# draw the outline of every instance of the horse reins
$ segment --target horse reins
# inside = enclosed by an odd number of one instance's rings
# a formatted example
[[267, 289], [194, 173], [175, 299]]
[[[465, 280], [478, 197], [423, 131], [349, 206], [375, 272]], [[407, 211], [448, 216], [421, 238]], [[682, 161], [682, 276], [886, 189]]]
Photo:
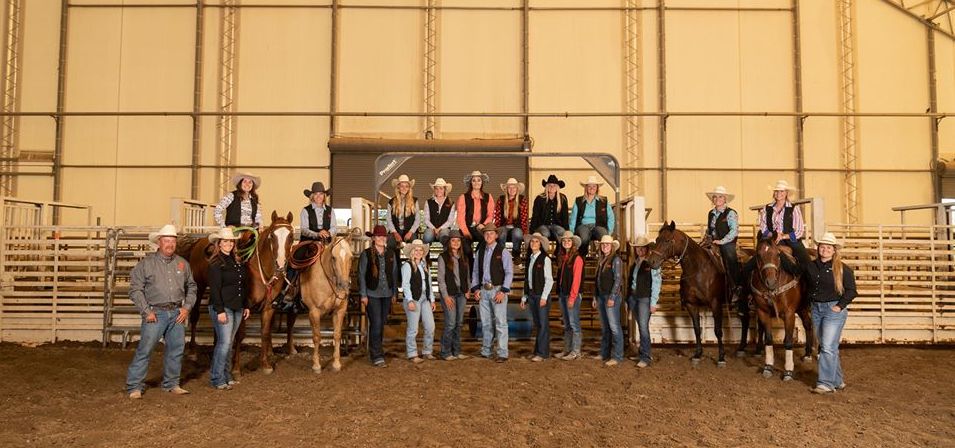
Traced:
[[[322, 256], [327, 252], [329, 253], [340, 244], [349, 238], [342, 238], [327, 247], [323, 244], [319, 243], [314, 243], [319, 245], [319, 249], [314, 255], [302, 260], [297, 260], [293, 257], [289, 262], [292, 268], [298, 270], [306, 268], [317, 263], [320, 267], [323, 274], [330, 287], [337, 292], [335, 294], [338, 299], [343, 299], [345, 294], [339, 294], [337, 291], [344, 288], [339, 285], [337, 281], [333, 280], [333, 276], [329, 274], [325, 266], [321, 261]], [[337, 275], [334, 277], [337, 279]]]
[[[677, 259], [675, 263], [680, 264], [685, 255], [688, 249], [689, 243], [689, 237], [684, 237], [685, 241], [685, 245], [680, 255]], [[654, 248], [650, 250], [650, 253], [658, 254], [661, 258], [665, 258], [663, 254]]]
[[[271, 297], [273, 288], [273, 283], [280, 278], [279, 273], [280, 270], [276, 259], [274, 263], [275, 264], [273, 274], [269, 280], [265, 279], [261, 256], [257, 250], [255, 253], [260, 280], [267, 289], [267, 297]], [[286, 228], [293, 232], [294, 230], [290, 224], [280, 224], [274, 228]], [[270, 239], [273, 237], [275, 229], [270, 229], [266, 239]], [[284, 272], [283, 270], [281, 278], [285, 278]]]

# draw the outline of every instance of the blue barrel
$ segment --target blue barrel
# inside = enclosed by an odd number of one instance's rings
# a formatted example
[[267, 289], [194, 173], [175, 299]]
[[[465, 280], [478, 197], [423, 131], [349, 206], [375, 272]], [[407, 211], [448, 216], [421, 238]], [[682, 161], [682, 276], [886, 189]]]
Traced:
[[[533, 325], [531, 316], [529, 310], [522, 310], [519, 301], [510, 300], [507, 307], [508, 327], [508, 333], [509, 339], [524, 338], [528, 338], [532, 337]], [[467, 320], [469, 325], [470, 335], [475, 338], [483, 338], [483, 333], [479, 313], [479, 305], [471, 305]]]

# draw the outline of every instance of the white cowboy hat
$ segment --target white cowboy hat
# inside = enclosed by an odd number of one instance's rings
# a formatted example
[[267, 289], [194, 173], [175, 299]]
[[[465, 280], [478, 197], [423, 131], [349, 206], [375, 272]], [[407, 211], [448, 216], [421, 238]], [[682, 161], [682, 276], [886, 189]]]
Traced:
[[174, 237], [178, 237], [176, 226], [172, 224], [167, 224], [162, 227], [158, 232], [153, 232], [149, 233], [148, 238], [150, 242], [154, 244], [158, 244], [159, 238], [169, 236]]
[[436, 179], [434, 183], [430, 184], [429, 185], [433, 188], [440, 187], [444, 187], [445, 189], [445, 193], [448, 194], [452, 190], [453, 184], [447, 183], [444, 179], [440, 177]]
[[246, 178], [251, 179], [256, 189], [260, 187], [261, 183], [261, 178], [251, 173], [245, 172], [237, 172], [230, 178], [230, 185], [236, 186], [241, 180]]
[[635, 247], [644, 247], [649, 246], [651, 242], [650, 241], [646, 236], [641, 235], [636, 238], [635, 241], [631, 242], [630, 244]]
[[465, 176], [464, 175], [463, 182], [468, 185], [473, 177], [481, 177], [486, 184], [489, 180], [489, 175], [478, 170], [476, 170]]
[[714, 188], [713, 191], [707, 192], [705, 193], [708, 198], [712, 201], [714, 196], [719, 195], [723, 195], [726, 199], [726, 203], [730, 203], [735, 198], [735, 194], [730, 194], [724, 186], [721, 185]]
[[518, 194], [523, 194], [525, 190], [525, 183], [519, 182], [514, 178], [509, 178], [506, 182], [500, 185], [500, 187], [504, 193], [507, 193], [507, 189], [508, 185], [517, 185], [518, 189]]
[[600, 238], [599, 243], [602, 244], [612, 244], [613, 246], [613, 250], [615, 251], [619, 249], [620, 243], [619, 241], [612, 239], [614, 238], [610, 235], [604, 235]]
[[843, 244], [837, 240], [833, 233], [829, 232], [825, 232], [823, 236], [819, 239], [815, 241], [816, 245], [825, 244], [835, 246], [837, 247]]
[[775, 186], [772, 186], [769, 188], [773, 191], [790, 191], [794, 192], [798, 190], [797, 189], [789, 185], [787, 181], [783, 180], [778, 180]]
[[414, 179], [410, 179], [406, 174], [401, 174], [398, 178], [394, 179], [391, 180], [392, 187], [396, 187], [399, 183], [406, 182], [408, 183], [411, 188], [413, 188], [415, 184], [416, 181]]
[[232, 227], [226, 227], [218, 229], [218, 231], [209, 235], [208, 238], [211, 244], [216, 244], [220, 240], [236, 240], [237, 238]]
[[532, 240], [537, 240], [541, 242], [542, 248], [546, 248], [549, 244], [549, 238], [545, 237], [539, 232], [534, 233], [529, 235], [525, 235], [524, 238], [525, 243], [529, 245]]
[[563, 240], [569, 239], [573, 240], [573, 246], [576, 248], [580, 246], [581, 242], [581, 241], [580, 237], [575, 235], [571, 232], [569, 231], [565, 231], [561, 236], [559, 239], [562, 243]]
[[419, 239], [414, 239], [411, 243], [407, 243], [402, 250], [405, 256], [410, 259], [412, 251], [416, 248], [421, 247], [425, 252], [426, 255], [431, 245], [423, 243], [423, 241]]
[[582, 186], [586, 186], [590, 184], [594, 184], [598, 186], [602, 186], [604, 183], [598, 176], [590, 175], [585, 181], [581, 181], [580, 184]]

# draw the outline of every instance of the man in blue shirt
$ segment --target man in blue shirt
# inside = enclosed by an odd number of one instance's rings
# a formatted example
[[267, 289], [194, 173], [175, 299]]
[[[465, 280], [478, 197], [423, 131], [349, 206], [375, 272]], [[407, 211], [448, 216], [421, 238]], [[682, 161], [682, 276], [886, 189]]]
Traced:
[[497, 362], [505, 362], [508, 358], [507, 296], [512, 285], [513, 275], [513, 260], [510, 252], [504, 250], [504, 243], [498, 243], [499, 230], [492, 222], [483, 229], [485, 245], [475, 250], [472, 271], [472, 283], [471, 294], [479, 299], [483, 341], [480, 355], [485, 358], [491, 358], [491, 347], [493, 336], [497, 336]]
[[612, 207], [605, 196], [599, 196], [599, 189], [604, 183], [596, 176], [589, 176], [586, 181], [581, 182], [585, 194], [576, 198], [569, 222], [570, 230], [582, 240], [578, 249], [581, 256], [587, 256], [591, 240], [595, 239], [599, 240], [603, 236], [613, 233], [615, 222], [615, 218]]

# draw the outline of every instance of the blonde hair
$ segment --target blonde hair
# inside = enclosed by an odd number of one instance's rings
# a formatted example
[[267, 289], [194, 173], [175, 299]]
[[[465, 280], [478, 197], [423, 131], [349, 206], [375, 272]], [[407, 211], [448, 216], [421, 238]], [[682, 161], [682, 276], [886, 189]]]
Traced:
[[[556, 205], [555, 210], [556, 213], [560, 213], [562, 209], [562, 204], [560, 198], [561, 194], [559, 188], [555, 193], [554, 197], [554, 201], [556, 201]], [[545, 190], [539, 195], [546, 200], [548, 200], [548, 193], [545, 186]]]
[[[391, 199], [392, 205], [392, 214], [401, 217], [414, 215], [416, 211], [414, 198], [412, 194], [412, 190], [410, 188], [403, 198], [396, 184], [393, 198]], [[404, 207], [400, 214], [396, 207], [401, 204], [402, 199]]]
[[832, 260], [832, 264], [834, 284], [836, 290], [840, 296], [844, 294], [843, 279], [843, 263], [841, 259], [841, 256], [837, 247], [833, 245], [834, 253]]

